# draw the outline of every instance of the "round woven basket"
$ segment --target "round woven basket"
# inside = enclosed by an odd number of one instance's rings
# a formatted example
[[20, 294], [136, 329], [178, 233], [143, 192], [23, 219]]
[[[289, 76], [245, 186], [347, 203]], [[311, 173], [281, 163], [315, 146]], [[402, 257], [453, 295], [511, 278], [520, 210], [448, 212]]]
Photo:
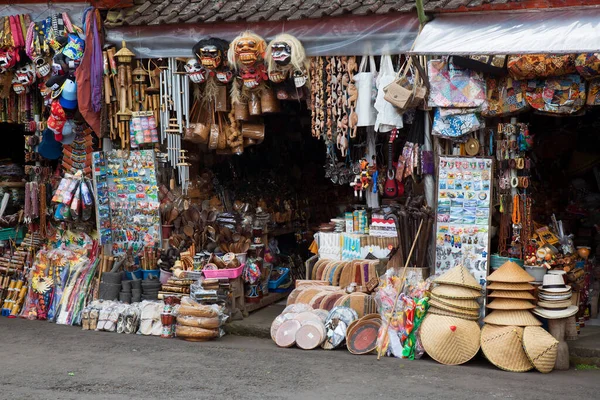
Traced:
[[295, 304], [305, 304], [310, 305], [311, 300], [316, 296], [321, 293], [321, 289], [313, 287], [311, 287], [304, 290], [300, 293], [296, 299]]
[[344, 292], [334, 292], [336, 293], [331, 293], [324, 297], [321, 302], [319, 306], [319, 308], [325, 310], [330, 311], [334, 308], [335, 304], [339, 298], [345, 296]]
[[287, 314], [282, 314], [276, 317], [274, 321], [272, 323], [270, 330], [270, 334], [273, 341], [276, 342], [276, 335], [277, 331], [283, 322], [284, 322], [288, 320], [293, 320], [297, 314], [295, 313], [285, 313]]
[[492, 282], [485, 287], [490, 290], [497, 290], [520, 291], [527, 291], [534, 290], [534, 286], [529, 283], [516, 283], [496, 282]]
[[459, 318], [437, 315], [428, 314], [425, 318], [420, 329], [420, 334], [422, 345], [429, 356], [441, 364], [452, 365], [457, 365], [465, 363], [474, 357], [477, 353], [480, 347], [480, 330], [479, 325], [475, 322]]
[[552, 371], [555, 365], [558, 351], [558, 346], [559, 342], [549, 333], [541, 327], [524, 327], [523, 338], [522, 336], [524, 350], [529, 360], [538, 371], [544, 373], [548, 373]]
[[496, 298], [490, 302], [487, 306], [488, 308], [496, 310], [529, 310], [535, 308], [534, 304], [527, 300], [513, 299], [500, 298]]
[[449, 299], [432, 294], [430, 298], [437, 302], [448, 306], [460, 309], [475, 311], [477, 311], [482, 307], [476, 300], [466, 299]]
[[275, 339], [276, 344], [280, 347], [292, 347], [295, 343], [295, 337], [298, 330], [301, 326], [300, 322], [295, 320], [289, 320], [284, 322], [283, 322], [276, 332]]
[[451, 299], [470, 299], [472, 300], [481, 297], [481, 292], [478, 290], [456, 286], [442, 284], [437, 286], [432, 289], [431, 293], [439, 297]]
[[528, 310], [494, 310], [484, 318], [484, 322], [488, 324], [507, 326], [540, 326], [543, 324]]
[[500, 369], [513, 372], [525, 372], [531, 370], [533, 366], [524, 351], [522, 342], [523, 328], [516, 326], [496, 326], [485, 324], [481, 333], [481, 347], [484, 354], [489, 361]]
[[368, 314], [373, 313], [377, 310], [375, 301], [372, 296], [361, 292], [356, 292], [339, 299], [336, 303], [336, 306], [341, 306], [348, 307], [354, 310], [360, 318]]
[[381, 326], [381, 319], [362, 319], [348, 329], [346, 338], [347, 348], [353, 354], [366, 354], [371, 352], [376, 349], [378, 332]]
[[514, 299], [531, 300], [535, 300], [535, 297], [530, 292], [526, 291], [513, 291], [495, 290], [488, 295], [488, 297], [495, 298], [507, 298]]
[[296, 333], [295, 340], [297, 347], [301, 348], [306, 350], [313, 349], [321, 345], [325, 339], [326, 335], [326, 331], [324, 325], [320, 322], [308, 321], [300, 327]]

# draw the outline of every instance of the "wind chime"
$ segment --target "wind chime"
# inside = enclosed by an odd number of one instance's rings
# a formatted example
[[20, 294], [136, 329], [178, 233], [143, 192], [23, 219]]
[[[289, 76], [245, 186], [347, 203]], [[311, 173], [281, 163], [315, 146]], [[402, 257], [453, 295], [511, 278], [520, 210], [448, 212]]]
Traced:
[[178, 72], [178, 60], [174, 58], [169, 58], [167, 66], [161, 67], [159, 79], [159, 87], [161, 107], [160, 114], [161, 138], [163, 145], [166, 138], [167, 152], [167, 158], [170, 164], [173, 169], [178, 168], [179, 178], [182, 189], [187, 188], [189, 176], [187, 176], [187, 164], [183, 155], [182, 157], [181, 140], [184, 130], [189, 127], [189, 117], [190, 113], [189, 96], [189, 78], [186, 72]]
[[[126, 46], [125, 41], [122, 41], [122, 47], [118, 52], [114, 53], [114, 49], [108, 49], [106, 52], [104, 73], [105, 71], [105, 83], [106, 87], [105, 102], [109, 104], [112, 103], [112, 114], [110, 118], [111, 126], [110, 135], [111, 139], [115, 140], [120, 139], [122, 148], [128, 147], [130, 142], [129, 135], [129, 122], [132, 117], [132, 110], [135, 109], [134, 104], [133, 85], [131, 63], [135, 55]], [[110, 83], [111, 77], [117, 95], [112, 96], [112, 91]]]

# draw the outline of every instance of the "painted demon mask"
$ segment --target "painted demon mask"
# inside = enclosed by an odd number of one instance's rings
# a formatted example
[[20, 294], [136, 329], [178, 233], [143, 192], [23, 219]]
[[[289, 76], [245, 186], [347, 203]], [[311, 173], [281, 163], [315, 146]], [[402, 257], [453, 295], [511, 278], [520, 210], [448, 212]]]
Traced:
[[260, 83], [267, 80], [268, 76], [264, 64], [260, 64], [246, 68], [242, 68], [240, 71], [240, 76], [245, 86], [250, 89], [253, 89], [259, 86]]
[[26, 91], [26, 87], [20, 82], [15, 73], [15, 75], [12, 81], [12, 87], [14, 91], [18, 96]]
[[26, 87], [31, 85], [35, 82], [36, 74], [34, 65], [30, 63], [20, 68], [15, 71], [15, 79], [22, 85]]
[[266, 48], [266, 43], [264, 39], [257, 35], [251, 32], [244, 32], [233, 40], [230, 45], [228, 53], [228, 57], [229, 63], [237, 68], [248, 67], [252, 66], [263, 61]]
[[217, 38], [209, 38], [199, 41], [193, 48], [194, 54], [198, 57], [203, 67], [209, 70], [215, 70], [221, 67], [226, 61], [226, 55], [229, 45], [227, 41]]
[[10, 68], [14, 67], [17, 61], [17, 58], [15, 53], [14, 50], [0, 50], [0, 71], [4, 72], [5, 71]]
[[206, 81], [206, 70], [202, 66], [199, 61], [195, 58], [189, 58], [184, 66], [184, 68], [188, 75], [191, 82], [196, 83], [202, 83]]
[[34, 60], [37, 75], [40, 79], [46, 76], [50, 73], [51, 69], [50, 65], [45, 58], [41, 57], [36, 57]]
[[269, 79], [275, 83], [281, 83], [289, 79], [293, 79], [296, 87], [301, 87], [305, 85], [308, 79], [306, 71], [308, 70], [307, 60], [304, 48], [298, 39], [291, 35], [287, 34], [282, 34], [275, 37], [268, 45], [265, 58], [267, 62]]

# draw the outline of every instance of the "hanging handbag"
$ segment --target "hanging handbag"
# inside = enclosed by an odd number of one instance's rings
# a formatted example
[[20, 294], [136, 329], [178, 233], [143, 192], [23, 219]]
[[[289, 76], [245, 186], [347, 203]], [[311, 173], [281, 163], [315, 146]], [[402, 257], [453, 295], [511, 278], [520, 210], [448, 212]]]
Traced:
[[526, 100], [525, 95], [527, 88], [527, 81], [515, 80], [508, 76], [503, 77], [487, 77], [486, 84], [487, 109], [482, 110], [482, 115], [486, 117], [491, 117], [502, 116], [529, 110], [529, 105]]
[[396, 80], [396, 73], [394, 69], [391, 56], [386, 55], [381, 58], [380, 70], [376, 82], [378, 89], [377, 98], [375, 102], [375, 108], [378, 112], [375, 124], [375, 130], [379, 132], [388, 132], [395, 128], [401, 129], [403, 126], [403, 122], [402, 111], [397, 108], [391, 103], [385, 100], [385, 88]]
[[436, 108], [432, 128], [432, 134], [450, 138], [457, 138], [485, 127], [485, 123], [480, 119], [474, 109], [444, 109]]
[[461, 69], [456, 67], [449, 62], [447, 58], [443, 58], [436, 60], [430, 60], [427, 65], [430, 89], [429, 102], [429, 106], [434, 107], [474, 108], [481, 107], [486, 102], [485, 81], [480, 73], [466, 69]]
[[600, 105], [600, 79], [596, 79], [589, 82], [588, 87], [587, 97], [586, 104], [588, 106], [596, 106]]
[[388, 102], [401, 111], [403, 111], [410, 107], [413, 101], [415, 95], [416, 89], [415, 85], [410, 82], [407, 76], [412, 62], [412, 58], [409, 58], [399, 70], [396, 79], [388, 85], [384, 87], [384, 100]]
[[584, 53], [577, 56], [575, 60], [575, 67], [578, 73], [582, 76], [587, 79], [593, 79], [600, 76], [600, 53]]
[[216, 150], [218, 146], [220, 130], [220, 128], [216, 121], [216, 115], [215, 117], [216, 112], [215, 112], [211, 109], [212, 118], [212, 122], [210, 126], [210, 131], [208, 143], [208, 148], [211, 150]]
[[513, 78], [518, 79], [531, 79], [556, 76], [570, 74], [576, 72], [575, 63], [575, 55], [571, 54], [548, 55], [542, 54], [528, 54], [524, 55], [519, 55], [509, 56], [507, 64], [508, 71]]
[[[375, 79], [377, 75], [376, 64], [373, 56], [363, 56], [360, 64], [358, 73], [354, 75], [353, 79], [356, 84], [358, 92], [358, 98], [356, 104], [356, 112], [358, 117], [358, 121], [356, 126], [361, 127], [371, 126], [375, 125], [377, 114], [374, 104], [376, 96], [375, 87]], [[370, 70], [371, 71], [367, 72], [367, 58], [369, 62]]]
[[190, 113], [190, 121], [189, 125], [185, 130], [183, 140], [186, 141], [197, 144], [202, 143], [207, 143], [210, 133], [210, 125], [208, 122], [210, 119], [209, 113], [207, 107], [201, 107], [199, 101], [195, 100]]
[[507, 73], [506, 67], [507, 61], [507, 55], [471, 55], [469, 56], [452, 56], [452, 63], [457, 66], [479, 72], [495, 75], [506, 75]]
[[586, 103], [586, 94], [585, 81], [579, 74], [571, 74], [558, 77], [548, 78], [544, 80], [529, 80], [526, 96], [527, 101], [535, 110], [555, 114], [575, 114], [579, 112]]

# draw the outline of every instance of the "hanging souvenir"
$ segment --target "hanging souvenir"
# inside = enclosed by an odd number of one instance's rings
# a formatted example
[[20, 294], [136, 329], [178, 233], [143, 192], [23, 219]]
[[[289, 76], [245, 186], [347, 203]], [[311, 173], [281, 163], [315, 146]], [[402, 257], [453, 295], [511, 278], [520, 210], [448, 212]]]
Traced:
[[227, 84], [232, 80], [233, 74], [228, 65], [227, 60], [227, 52], [230, 44], [225, 40], [211, 37], [211, 38], [200, 40], [193, 48], [193, 52], [200, 61], [201, 66], [206, 70], [207, 70], [210, 76], [214, 76], [220, 83]]
[[207, 73], [200, 63], [196, 58], [189, 58], [184, 66], [185, 71], [186, 71], [191, 82], [199, 84], [205, 82]]
[[5, 50], [0, 50], [0, 72], [4, 72], [9, 69], [15, 66], [17, 61], [17, 54], [16, 54], [14, 49], [9, 49]]
[[275, 83], [282, 83], [288, 79], [292, 79], [296, 88], [304, 87], [308, 81], [308, 63], [304, 48], [300, 41], [292, 35], [286, 34], [280, 34], [273, 39], [269, 44], [267, 48], [266, 59], [268, 67], [268, 75], [270, 80]]

